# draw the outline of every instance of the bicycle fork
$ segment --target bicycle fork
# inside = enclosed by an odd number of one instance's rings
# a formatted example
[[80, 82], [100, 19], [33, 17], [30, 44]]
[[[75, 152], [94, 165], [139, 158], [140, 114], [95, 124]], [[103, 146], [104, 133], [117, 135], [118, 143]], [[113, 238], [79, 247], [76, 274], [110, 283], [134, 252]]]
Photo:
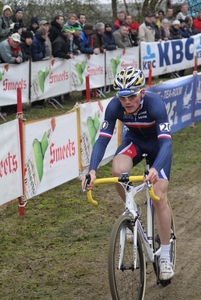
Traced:
[[124, 249], [125, 245], [126, 233], [126, 228], [122, 229], [121, 229], [120, 233], [120, 237], [119, 252], [118, 268], [120, 270], [121, 270], [123, 262]]

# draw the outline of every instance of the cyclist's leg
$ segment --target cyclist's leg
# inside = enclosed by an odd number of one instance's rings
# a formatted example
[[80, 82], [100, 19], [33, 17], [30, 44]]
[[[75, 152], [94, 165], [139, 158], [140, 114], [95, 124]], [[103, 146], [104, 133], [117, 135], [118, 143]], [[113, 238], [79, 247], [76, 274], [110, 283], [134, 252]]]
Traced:
[[[121, 145], [119, 147], [116, 152], [115, 156], [113, 160], [112, 169], [113, 176], [121, 176], [122, 173], [130, 172], [133, 166], [135, 160], [135, 164], [136, 164], [142, 160], [142, 155], [138, 147], [132, 143], [129, 139], [125, 139]], [[125, 194], [124, 190], [121, 185], [117, 184], [115, 184], [117, 192], [118, 192], [121, 198], [125, 201]]]
[[[131, 168], [132, 170], [133, 163], [132, 165], [132, 160], [130, 157], [123, 154], [118, 154], [120, 155], [115, 156], [113, 160], [113, 164], [112, 168], [113, 176], [121, 176], [122, 173], [130, 172]], [[125, 192], [121, 185], [117, 183], [118, 184], [115, 184], [116, 189], [118, 193], [124, 202], [125, 202]]]
[[168, 245], [170, 240], [170, 233], [171, 219], [170, 210], [169, 208], [167, 196], [168, 180], [159, 178], [158, 182], [154, 184], [154, 191], [157, 196], [160, 197], [160, 201], [153, 201], [154, 209], [155, 207], [156, 217], [156, 221], [159, 234], [161, 242], [161, 244], [166, 245]]
[[[160, 197], [160, 201], [157, 202], [153, 201], [154, 206], [156, 214], [156, 222], [159, 235], [161, 243], [161, 249], [160, 264], [159, 262], [160, 268], [160, 280], [168, 280], [174, 276], [173, 266], [170, 263], [170, 243], [171, 221], [171, 214], [170, 209], [168, 204], [167, 193], [168, 186], [170, 174], [171, 165], [171, 161], [166, 161], [162, 169], [158, 173], [159, 179], [154, 185], [154, 191], [156, 195]], [[157, 142], [150, 141], [149, 146], [149, 152], [148, 152], [150, 160], [150, 167], [153, 163], [158, 154], [159, 148], [159, 144], [157, 147]], [[155, 142], [155, 148], [153, 146]]]
[[[168, 203], [167, 194], [168, 187], [170, 174], [171, 165], [171, 161], [166, 161], [163, 167], [158, 173], [159, 180], [154, 184], [154, 191], [156, 195], [160, 198], [160, 201], [153, 201], [154, 209], [155, 207], [156, 217], [156, 221], [159, 234], [161, 242], [161, 244], [165, 245], [169, 245], [170, 239], [171, 215]], [[157, 142], [150, 141], [149, 146], [149, 150], [148, 154], [149, 156], [150, 166], [151, 168], [158, 154], [159, 149], [159, 145], [157, 145]]]
[[170, 243], [171, 221], [171, 214], [170, 209], [168, 204], [167, 195], [168, 180], [166, 179], [162, 179], [160, 178], [156, 184], [154, 186], [154, 190], [156, 194], [156, 195], [160, 197], [160, 201], [156, 202], [153, 202], [156, 214], [156, 221], [161, 243], [161, 249], [160, 264], [159, 262], [160, 268], [160, 279], [163, 280], [168, 280], [170, 279], [174, 276], [174, 272], [173, 267], [170, 263]]

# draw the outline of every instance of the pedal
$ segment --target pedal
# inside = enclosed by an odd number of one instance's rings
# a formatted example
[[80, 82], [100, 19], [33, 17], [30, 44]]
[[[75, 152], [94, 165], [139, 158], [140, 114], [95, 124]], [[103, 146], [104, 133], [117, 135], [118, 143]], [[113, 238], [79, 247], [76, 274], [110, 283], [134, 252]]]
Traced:
[[160, 280], [160, 284], [164, 287], [169, 286], [167, 285], [171, 284], [171, 279], [167, 280]]

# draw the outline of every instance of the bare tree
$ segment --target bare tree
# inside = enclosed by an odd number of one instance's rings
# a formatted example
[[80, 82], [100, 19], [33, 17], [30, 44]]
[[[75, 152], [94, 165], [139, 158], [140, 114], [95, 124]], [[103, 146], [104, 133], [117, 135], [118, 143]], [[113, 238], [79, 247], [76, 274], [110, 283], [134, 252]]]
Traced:
[[[123, 5], [124, 5], [123, 9], [127, 12], [125, 13], [133, 15], [140, 21], [144, 18], [145, 13], [148, 11], [155, 12], [157, 11], [162, 7], [166, 12], [167, 2], [168, 1], [162, 0], [123, 0]], [[111, 0], [112, 16], [114, 21], [115, 18], [116, 20], [118, 9], [120, 6], [120, 4], [118, 0]], [[121, 8], [122, 10], [122, 5]]]
[[53, 20], [54, 16], [59, 13], [63, 15], [66, 22], [69, 13], [84, 13], [88, 22], [95, 24], [98, 22], [111, 22], [117, 18], [118, 10], [125, 10], [126, 13], [131, 15], [140, 22], [144, 19], [144, 14], [148, 11], [154, 12], [158, 10], [162, 2], [168, 2], [164, 0], [123, 0], [123, 3], [118, 0], [111, 0], [111, 5], [107, 11], [107, 6], [102, 4], [101, 0], [87, 0], [83, 1], [79, 0], [42, 0], [19, 0], [21, 1], [13, 0], [7, 1], [7, 3], [0, 3], [0, 9], [2, 9], [3, 5], [8, 4], [12, 7], [13, 13], [17, 7], [22, 7], [24, 11], [23, 19], [26, 26], [29, 26], [30, 22], [32, 16], [36, 16], [39, 20], [43, 19], [47, 19], [49, 21]]

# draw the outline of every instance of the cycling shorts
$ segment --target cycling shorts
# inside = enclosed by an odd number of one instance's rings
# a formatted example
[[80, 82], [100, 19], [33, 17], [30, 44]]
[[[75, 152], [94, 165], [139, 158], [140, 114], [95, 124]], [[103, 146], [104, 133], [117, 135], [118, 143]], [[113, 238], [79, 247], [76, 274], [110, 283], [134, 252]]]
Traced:
[[[150, 167], [152, 166], [158, 154], [159, 150], [159, 143], [158, 139], [152, 139], [144, 141], [141, 140], [141, 139], [125, 137], [122, 143], [118, 148], [115, 154], [115, 156], [119, 154], [123, 154], [131, 157], [131, 158], [133, 162], [133, 166], [137, 165], [143, 158], [143, 156], [141, 156], [145, 153], [148, 154]], [[170, 177], [171, 161], [172, 160], [167, 160], [164, 164], [163, 168], [161, 170], [157, 170], [159, 178], [168, 179], [168, 181]]]

